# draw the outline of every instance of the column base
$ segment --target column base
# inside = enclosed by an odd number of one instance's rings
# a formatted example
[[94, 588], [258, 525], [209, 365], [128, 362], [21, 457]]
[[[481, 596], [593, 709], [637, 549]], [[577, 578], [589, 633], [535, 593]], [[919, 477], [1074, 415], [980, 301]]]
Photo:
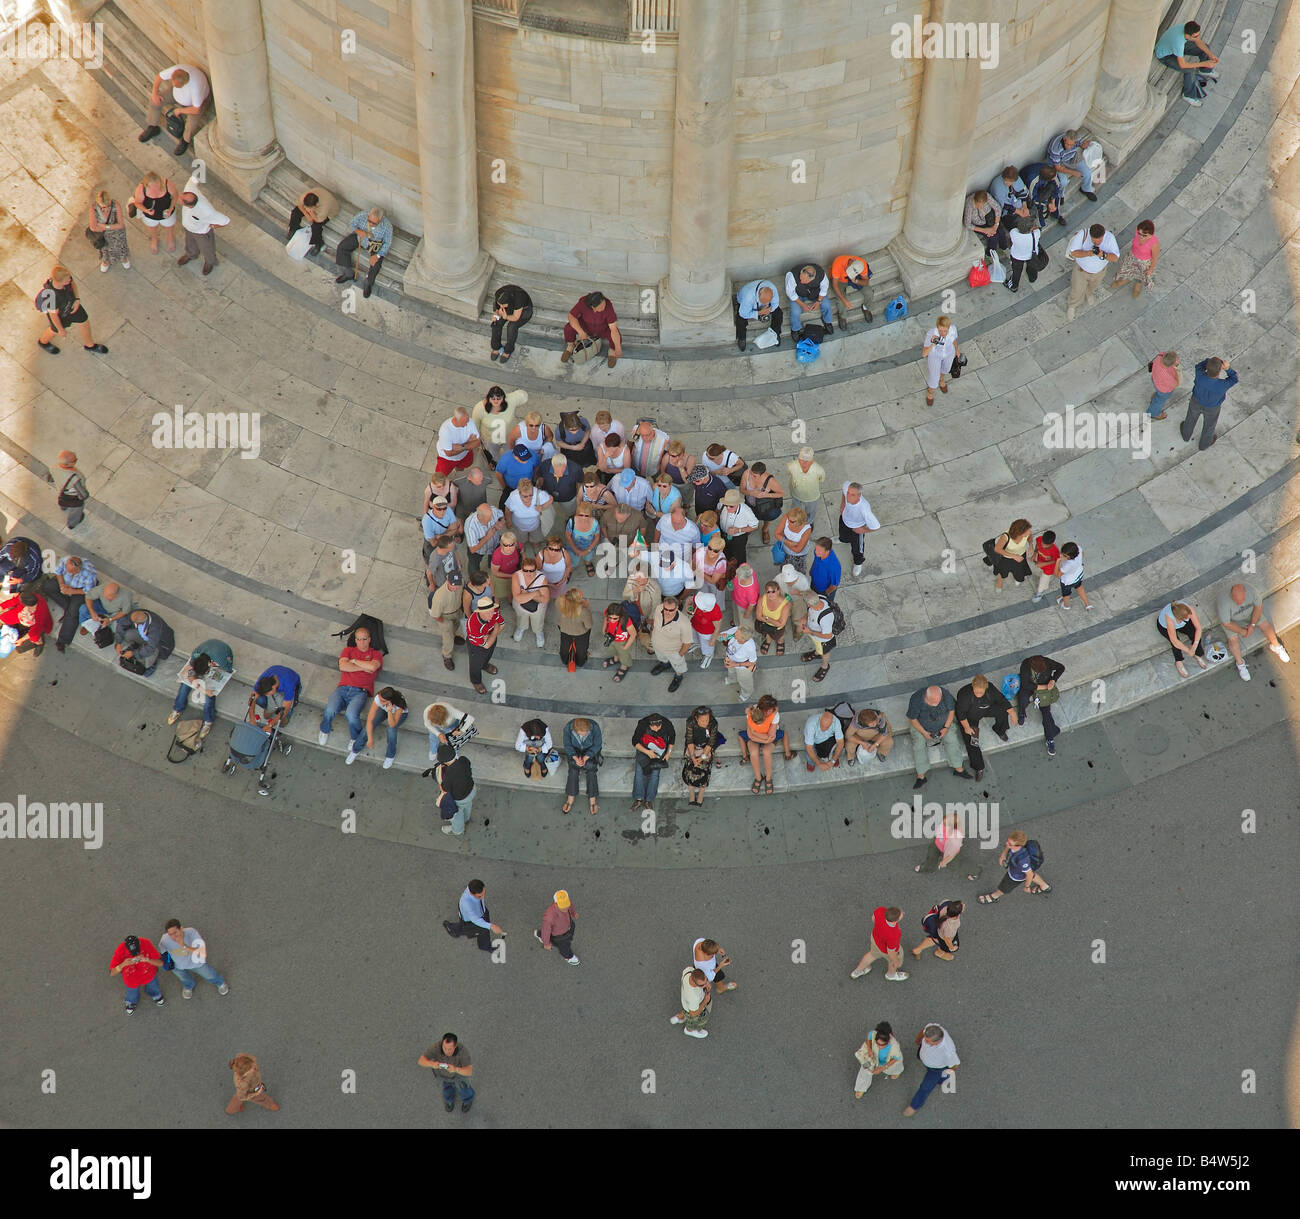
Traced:
[[1169, 104], [1168, 95], [1160, 93], [1148, 82], [1145, 101], [1137, 116], [1128, 120], [1116, 120], [1095, 110], [1088, 114], [1081, 126], [1102, 145], [1108, 168], [1119, 168], [1146, 138], [1164, 115]]
[[665, 346], [692, 346], [734, 340], [734, 319], [732, 297], [730, 291], [725, 291], [721, 298], [703, 310], [686, 306], [672, 294], [666, 278], [659, 283], [659, 307], [658, 318], [660, 343]]
[[964, 229], [959, 240], [952, 250], [939, 255], [924, 254], [913, 249], [901, 234], [886, 247], [895, 259], [909, 301], [928, 295], [964, 279], [971, 265], [983, 258], [983, 245], [975, 235]]
[[221, 183], [249, 204], [254, 202], [265, 186], [273, 169], [284, 159], [284, 152], [277, 142], [264, 152], [253, 157], [237, 154], [226, 148], [221, 140], [217, 124], [214, 120], [196, 134], [194, 140], [194, 155], [206, 162], [210, 174], [214, 173]]
[[430, 265], [426, 242], [421, 239], [405, 273], [402, 290], [406, 295], [429, 302], [458, 316], [473, 320], [479, 319], [489, 280], [495, 268], [495, 260], [481, 248], [468, 271], [452, 275]]

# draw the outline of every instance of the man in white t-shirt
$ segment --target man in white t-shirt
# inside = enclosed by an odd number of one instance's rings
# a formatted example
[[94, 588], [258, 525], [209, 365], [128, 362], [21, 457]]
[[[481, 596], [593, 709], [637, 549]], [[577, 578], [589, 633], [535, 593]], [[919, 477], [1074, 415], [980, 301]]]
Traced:
[[742, 626], [734, 631], [727, 640], [725, 658], [726, 684], [737, 683], [739, 692], [738, 701], [743, 704], [752, 701], [754, 674], [758, 654], [756, 645], [750, 630]]
[[1095, 223], [1087, 230], [1080, 229], [1069, 242], [1067, 257], [1073, 261], [1065, 320], [1073, 321], [1079, 305], [1089, 303], [1100, 283], [1107, 264], [1119, 261], [1119, 250], [1115, 237], [1101, 223]]
[[864, 541], [866, 534], [881, 529], [880, 523], [873, 513], [869, 503], [862, 495], [861, 484], [847, 481], [842, 486], [842, 496], [839, 518], [839, 541], [850, 544], [853, 561], [852, 573], [855, 577], [860, 575], [863, 569], [865, 556]]
[[506, 523], [521, 544], [527, 542], [543, 544], [554, 526], [554, 511], [552, 497], [542, 489], [534, 486], [531, 479], [523, 478], [505, 502]]
[[195, 928], [183, 925], [175, 918], [168, 921], [164, 933], [158, 941], [159, 948], [171, 954], [174, 964], [174, 975], [183, 986], [182, 999], [191, 999], [194, 988], [194, 974], [217, 986], [219, 995], [229, 994], [229, 988], [225, 980], [207, 961], [207, 947], [203, 938]]
[[740, 489], [732, 488], [723, 494], [718, 511], [720, 529], [726, 539], [725, 552], [727, 558], [738, 564], [746, 562], [749, 536], [760, 526], [754, 513], [744, 501]]
[[902, 1114], [911, 1117], [923, 1107], [930, 1093], [961, 1064], [952, 1038], [942, 1026], [933, 1023], [925, 1026], [917, 1038], [918, 1056], [926, 1071], [925, 1077]]
[[202, 257], [202, 275], [208, 275], [217, 263], [214, 228], [227, 226], [230, 222], [226, 215], [218, 211], [198, 188], [200, 184], [197, 173], [187, 181], [180, 197], [182, 227], [185, 233], [185, 251], [177, 260], [177, 265], [182, 266], [197, 257]]
[[476, 451], [481, 443], [479, 431], [470, 416], [470, 412], [463, 406], [457, 406], [451, 417], [440, 425], [436, 450], [437, 458], [434, 472], [447, 473], [465, 469], [473, 463]]
[[193, 65], [177, 64], [158, 72], [153, 83], [145, 126], [137, 138], [144, 144], [160, 133], [164, 109], [184, 116], [184, 136], [174, 148], [174, 155], [181, 156], [187, 151], [198, 129], [203, 125], [210, 95], [209, 83], [204, 73]]
[[1011, 270], [1005, 285], [1010, 292], [1018, 292], [1022, 274], [1027, 272], [1030, 284], [1036, 283], [1038, 275], [1037, 258], [1041, 236], [1040, 226], [1036, 218], [1032, 216], [1027, 205], [1022, 204], [1011, 217], [1009, 230]]

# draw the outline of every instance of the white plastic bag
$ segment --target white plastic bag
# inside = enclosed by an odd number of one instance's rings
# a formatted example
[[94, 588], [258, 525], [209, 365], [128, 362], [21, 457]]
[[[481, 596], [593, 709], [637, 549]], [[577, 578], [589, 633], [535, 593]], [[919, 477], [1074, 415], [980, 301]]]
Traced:
[[992, 260], [989, 265], [991, 283], [998, 284], [1006, 281], [1007, 273], [996, 251], [990, 251], [990, 255]]
[[1082, 157], [1085, 163], [1095, 172], [1100, 168], [1104, 161], [1104, 152], [1099, 142], [1095, 140], [1090, 140], [1088, 146], [1082, 150]]
[[755, 337], [753, 343], [756, 348], [763, 349], [769, 348], [778, 344], [779, 338], [775, 331], [770, 328]]
[[286, 252], [290, 258], [300, 261], [305, 259], [310, 244], [311, 234], [310, 229], [304, 226], [298, 229], [288, 241], [285, 246]]

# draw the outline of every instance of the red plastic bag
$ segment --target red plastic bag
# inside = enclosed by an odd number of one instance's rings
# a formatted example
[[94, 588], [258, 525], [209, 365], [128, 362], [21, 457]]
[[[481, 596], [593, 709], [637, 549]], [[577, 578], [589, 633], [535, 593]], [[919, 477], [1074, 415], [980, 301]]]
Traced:
[[968, 283], [970, 287], [975, 288], [990, 284], [991, 280], [990, 269], [982, 260], [973, 264], [968, 274]]

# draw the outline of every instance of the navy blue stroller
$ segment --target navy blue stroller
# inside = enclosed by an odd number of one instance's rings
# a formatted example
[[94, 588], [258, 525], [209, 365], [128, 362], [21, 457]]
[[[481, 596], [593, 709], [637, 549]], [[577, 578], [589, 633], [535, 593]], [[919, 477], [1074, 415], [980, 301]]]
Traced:
[[[230, 735], [228, 756], [223, 766], [223, 774], [232, 775], [237, 767], [258, 771], [258, 795], [267, 796], [271, 793], [267, 775], [271, 754], [278, 749], [284, 757], [290, 754], [293, 744], [281, 734], [294, 711], [301, 686], [301, 678], [295, 671], [281, 666], [271, 666], [259, 678], [249, 702], [244, 721], [234, 726]], [[278, 684], [275, 690], [260, 696], [255, 689], [267, 678], [274, 678]]]

